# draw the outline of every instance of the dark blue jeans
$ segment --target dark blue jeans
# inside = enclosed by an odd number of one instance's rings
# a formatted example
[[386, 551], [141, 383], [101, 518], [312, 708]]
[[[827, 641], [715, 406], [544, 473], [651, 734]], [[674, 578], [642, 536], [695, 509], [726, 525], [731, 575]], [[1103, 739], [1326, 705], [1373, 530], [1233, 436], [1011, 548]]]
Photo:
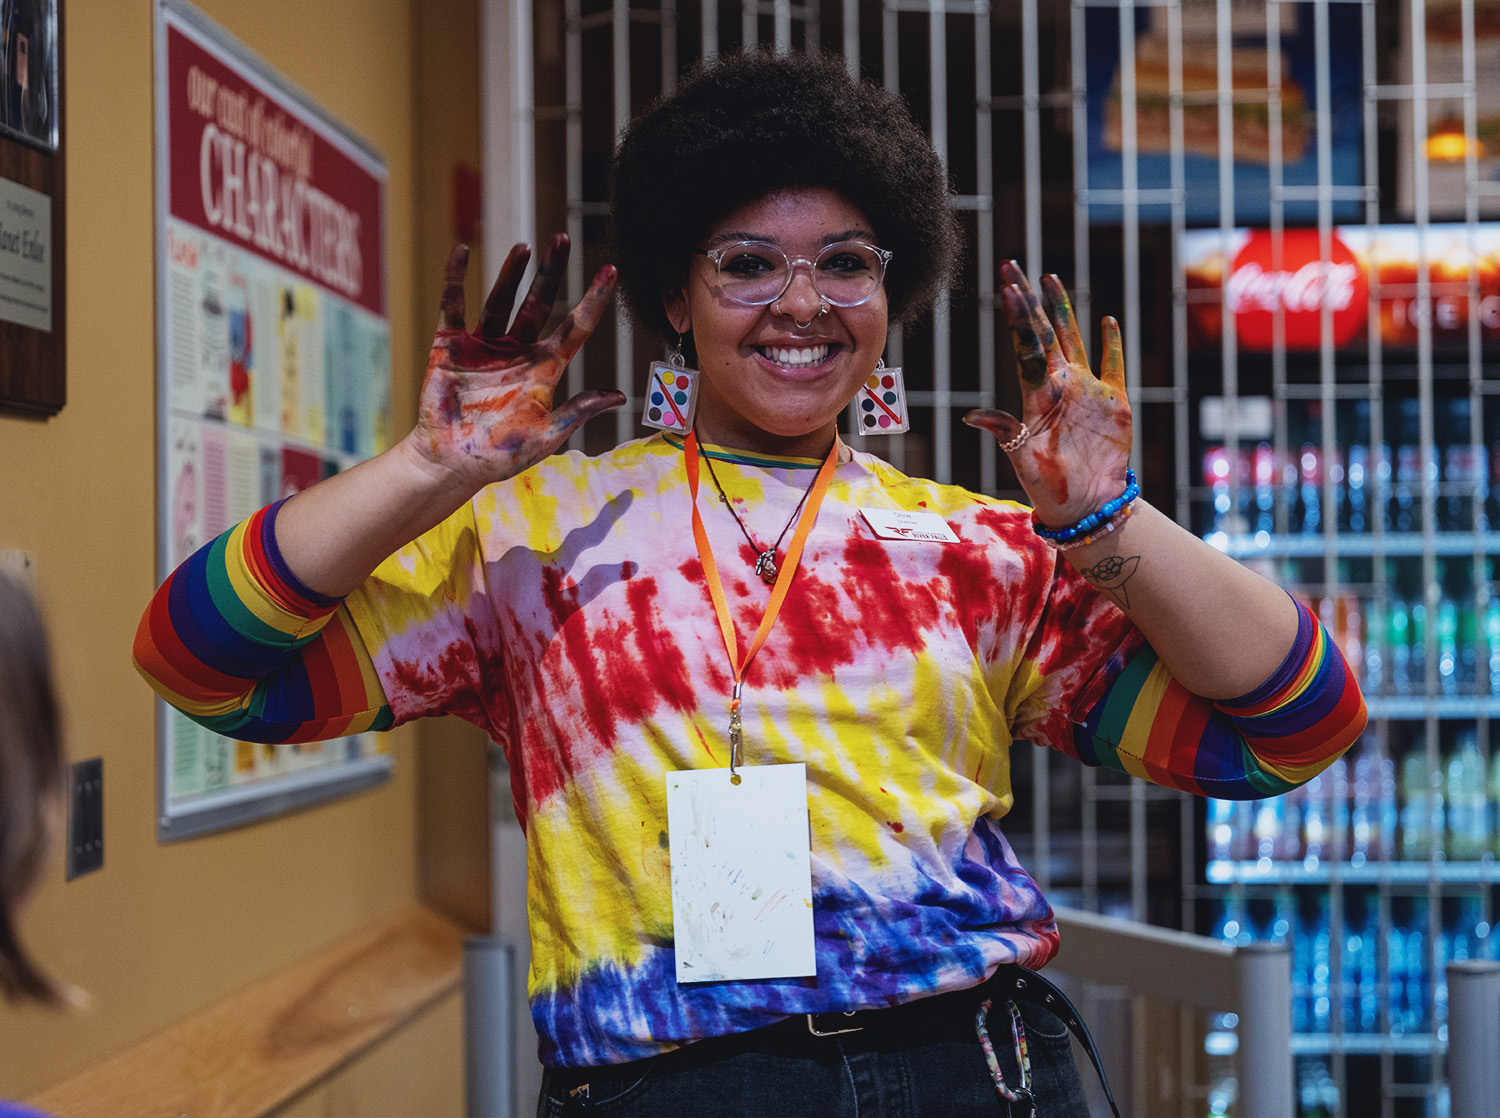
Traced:
[[[831, 1037], [814, 1037], [803, 1026], [804, 1018], [739, 1035], [701, 1041], [662, 1055], [625, 1064], [583, 1068], [547, 1069], [538, 1108], [539, 1117], [606, 1115], [660, 1118], [687, 1116], [766, 1118], [807, 1115], [819, 1118], [954, 1118], [971, 1115], [1029, 1118], [1030, 1109], [1019, 1103], [1012, 1110], [992, 1081], [970, 1010], [917, 1030], [873, 1029]], [[1045, 1010], [1022, 1002], [1019, 1007], [1027, 1031], [1032, 1090], [1039, 1118], [1088, 1118], [1088, 1109], [1064, 1024]], [[989, 1027], [1005, 1082], [1012, 1087], [1019, 1083], [1009, 1009], [998, 1003], [990, 1014]]]

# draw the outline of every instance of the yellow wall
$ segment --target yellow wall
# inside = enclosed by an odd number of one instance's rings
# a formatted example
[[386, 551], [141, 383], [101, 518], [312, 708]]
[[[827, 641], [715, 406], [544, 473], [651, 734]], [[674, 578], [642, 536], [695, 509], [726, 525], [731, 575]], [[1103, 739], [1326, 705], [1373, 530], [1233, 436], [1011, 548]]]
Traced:
[[[80, 1015], [0, 1008], [0, 1097], [24, 1097], [409, 904], [418, 896], [419, 815], [413, 732], [392, 734], [399, 775], [381, 789], [237, 831], [171, 845], [157, 844], [153, 698], [129, 665], [136, 620], [155, 585], [153, 117], [153, 5], [151, 0], [67, 0], [64, 15], [64, 116], [67, 150], [67, 407], [48, 422], [0, 416], [0, 547], [22, 548], [36, 555], [38, 589], [52, 625], [71, 755], [105, 758], [106, 850], [103, 870], [64, 884], [60, 857], [51, 866], [22, 927], [45, 967], [89, 992], [93, 1007]], [[435, 3], [418, 0], [199, 0], [203, 10], [383, 154], [389, 169], [387, 230], [396, 431], [409, 427], [422, 355], [434, 319], [435, 281], [418, 273], [420, 207], [448, 208], [446, 195], [419, 202], [417, 161], [419, 98], [413, 28], [442, 23], [446, 8], [472, 23], [473, 0]]]

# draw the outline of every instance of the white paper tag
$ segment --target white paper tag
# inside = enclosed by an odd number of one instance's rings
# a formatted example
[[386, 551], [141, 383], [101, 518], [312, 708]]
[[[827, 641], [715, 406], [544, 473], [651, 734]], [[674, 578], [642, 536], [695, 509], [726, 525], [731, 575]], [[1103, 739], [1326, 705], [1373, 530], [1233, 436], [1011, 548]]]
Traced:
[[961, 542], [948, 523], [939, 515], [932, 512], [891, 509], [859, 508], [859, 512], [878, 538], [917, 541], [944, 542]]
[[678, 982], [724, 981], [808, 976], [816, 974], [810, 865], [810, 843], [805, 764], [739, 767], [740, 784], [733, 784], [728, 768], [669, 772], [666, 776], [676, 970]]

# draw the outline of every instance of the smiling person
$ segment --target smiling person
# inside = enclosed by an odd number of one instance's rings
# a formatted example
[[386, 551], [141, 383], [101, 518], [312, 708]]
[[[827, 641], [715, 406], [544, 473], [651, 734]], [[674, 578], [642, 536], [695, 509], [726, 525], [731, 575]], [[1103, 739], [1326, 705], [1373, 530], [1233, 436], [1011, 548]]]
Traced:
[[839, 417], [880, 366], [890, 323], [916, 318], [951, 276], [958, 239], [941, 162], [898, 98], [847, 77], [839, 60], [758, 55], [720, 59], [642, 115], [624, 135], [612, 173], [616, 261], [630, 312], [677, 352], [652, 370], [648, 420], [663, 429], [595, 458], [555, 452], [582, 421], [625, 402], [614, 392], [553, 400], [561, 370], [602, 316], [616, 277], [607, 267], [552, 334], [542, 337], [569, 247], [558, 237], [512, 322], [526, 250], [512, 251], [472, 332], [464, 326], [462, 249], [451, 257], [417, 428], [392, 451], [257, 514], [196, 554], [164, 583], [141, 622], [136, 661], [157, 691], [208, 727], [240, 739], [293, 742], [453, 712], [485, 728], [506, 750], [529, 851], [530, 997], [547, 1073], [540, 1114], [896, 1114], [1087, 1113], [1065, 1023], [1038, 1003], [1059, 937], [1049, 904], [1004, 838], [1012, 744], [1025, 742], [1197, 794], [1246, 799], [1284, 792], [1324, 769], [1363, 729], [1364, 701], [1337, 650], [1305, 608], [1154, 511], [1126, 467], [1132, 438], [1118, 330], [1106, 319], [1099, 376], [1091, 370], [1063, 288], [1049, 276], [1039, 299], [1013, 264], [1003, 272], [1022, 379], [1023, 414], [970, 413], [1008, 452], [1033, 508], [906, 476], [838, 439]]

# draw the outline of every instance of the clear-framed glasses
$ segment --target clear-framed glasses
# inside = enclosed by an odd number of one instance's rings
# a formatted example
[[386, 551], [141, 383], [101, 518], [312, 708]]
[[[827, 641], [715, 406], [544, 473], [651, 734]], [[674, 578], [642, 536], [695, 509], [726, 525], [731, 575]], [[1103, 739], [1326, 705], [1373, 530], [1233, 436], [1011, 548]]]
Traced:
[[858, 241], [845, 241], [825, 246], [814, 259], [788, 257], [780, 247], [769, 242], [747, 241], [699, 251], [714, 264], [724, 295], [736, 303], [748, 306], [762, 306], [778, 300], [789, 287], [794, 269], [799, 265], [808, 265], [815, 292], [826, 302], [841, 307], [857, 306], [867, 301], [881, 285], [893, 252]]

